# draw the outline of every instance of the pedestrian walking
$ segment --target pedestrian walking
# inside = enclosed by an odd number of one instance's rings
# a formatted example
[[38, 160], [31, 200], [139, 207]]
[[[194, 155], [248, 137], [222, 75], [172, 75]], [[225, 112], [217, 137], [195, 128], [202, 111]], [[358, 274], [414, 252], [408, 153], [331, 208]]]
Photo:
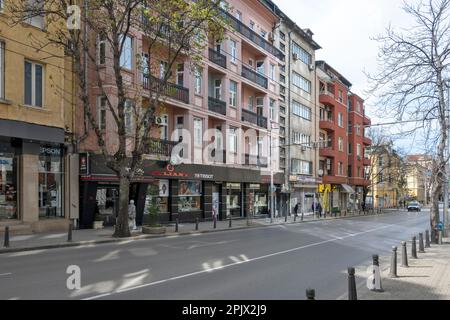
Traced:
[[319, 201], [317, 204], [317, 210], [319, 214], [320, 219], [322, 216], [322, 207]]
[[294, 208], [294, 211], [296, 217], [298, 215], [299, 203], [297, 202]]
[[134, 204], [134, 200], [130, 200], [130, 203], [128, 207], [129, 222], [129, 226], [130, 230], [135, 230], [137, 229], [136, 224], [136, 208]]

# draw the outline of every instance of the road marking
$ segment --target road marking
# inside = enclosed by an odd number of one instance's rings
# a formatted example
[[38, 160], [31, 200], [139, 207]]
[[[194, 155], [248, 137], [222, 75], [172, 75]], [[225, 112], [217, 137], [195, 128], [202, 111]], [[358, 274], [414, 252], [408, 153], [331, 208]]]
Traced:
[[4, 273], [0, 274], [0, 276], [5, 276], [12, 275], [12, 273]]
[[321, 245], [326, 243], [339, 241], [354, 236], [372, 232], [398, 225], [392, 224], [381, 227], [372, 229], [355, 234], [351, 236], [345, 236], [339, 239], [334, 238], [298, 247], [276, 252], [269, 254], [253, 258], [247, 258], [247, 260], [235, 262], [210, 268], [177, 276], [157, 281], [128, 288], [116, 290], [106, 293], [85, 298], [81, 300], [93, 300], [112, 295], [126, 292], [156, 285], [189, 277], [201, 274], [208, 273], [218, 270], [222, 270], [229, 267], [242, 264], [269, 258], [272, 257], [305, 249]]

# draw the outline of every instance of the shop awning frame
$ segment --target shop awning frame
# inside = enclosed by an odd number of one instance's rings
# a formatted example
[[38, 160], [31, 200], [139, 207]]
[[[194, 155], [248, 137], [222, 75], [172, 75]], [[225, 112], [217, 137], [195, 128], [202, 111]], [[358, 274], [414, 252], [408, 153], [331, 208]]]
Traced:
[[344, 193], [348, 193], [352, 194], [355, 193], [355, 190], [350, 186], [346, 184], [342, 184], [341, 187], [342, 185], [343, 191]]

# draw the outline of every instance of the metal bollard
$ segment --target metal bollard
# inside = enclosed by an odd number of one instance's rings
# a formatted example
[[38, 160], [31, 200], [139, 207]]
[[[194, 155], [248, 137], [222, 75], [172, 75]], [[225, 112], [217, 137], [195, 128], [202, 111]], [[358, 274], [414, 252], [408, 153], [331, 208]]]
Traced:
[[197, 216], [195, 223], [195, 230], [198, 231], [199, 227], [199, 219]]
[[68, 236], [67, 241], [70, 242], [72, 241], [72, 237], [73, 223], [74, 222], [70, 221], [69, 226], [68, 232]]
[[179, 225], [179, 220], [177, 217], [176, 219], [175, 232], [178, 232], [179, 228], [178, 223]]
[[229, 221], [229, 228], [232, 228], [232, 218], [230, 214]]
[[425, 248], [429, 248], [431, 247], [430, 242], [430, 237], [429, 230], [426, 230], [425, 233]]
[[287, 214], [286, 212], [285, 219], [285, 223], [287, 223]]
[[7, 226], [5, 227], [4, 242], [4, 247], [6, 248], [10, 246], [10, 239], [9, 230], [9, 226]]
[[401, 266], [404, 267], [409, 267], [408, 263], [407, 252], [406, 242], [404, 240], [402, 243], [402, 262]]
[[392, 278], [394, 278], [398, 277], [397, 272], [397, 247], [393, 245], [392, 250], [391, 263], [389, 276]]
[[315, 290], [313, 289], [308, 289], [307, 288], [306, 293], [307, 300], [315, 300]]
[[416, 244], [416, 238], [414, 235], [412, 238], [412, 242], [411, 257], [415, 259], [419, 258], [417, 257]]
[[348, 300], [357, 300], [356, 282], [355, 279], [355, 268], [351, 267], [349, 267], [348, 270]]
[[443, 234], [442, 230], [439, 230], [438, 235], [438, 244], [441, 245], [443, 244]]
[[297, 218], [297, 214], [295, 214], [294, 217], [294, 222], [296, 222]]
[[424, 247], [423, 234], [424, 233], [419, 233], [419, 253], [425, 253]]
[[217, 226], [216, 223], [216, 218], [214, 215], [213, 220], [213, 227], [215, 230]]
[[374, 286], [371, 290], [372, 291], [378, 292], [382, 292], [384, 291], [382, 287], [380, 271], [379, 266], [379, 257], [378, 255], [374, 255], [372, 256], [373, 260], [373, 278], [372, 282]]

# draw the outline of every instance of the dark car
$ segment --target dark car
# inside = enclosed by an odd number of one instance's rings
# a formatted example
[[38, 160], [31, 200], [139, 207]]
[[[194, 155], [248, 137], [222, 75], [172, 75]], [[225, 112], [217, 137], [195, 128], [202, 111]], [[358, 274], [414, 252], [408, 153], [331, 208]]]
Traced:
[[416, 211], [420, 212], [421, 210], [421, 204], [417, 201], [413, 201], [409, 203], [407, 207], [408, 212], [412, 211]]

